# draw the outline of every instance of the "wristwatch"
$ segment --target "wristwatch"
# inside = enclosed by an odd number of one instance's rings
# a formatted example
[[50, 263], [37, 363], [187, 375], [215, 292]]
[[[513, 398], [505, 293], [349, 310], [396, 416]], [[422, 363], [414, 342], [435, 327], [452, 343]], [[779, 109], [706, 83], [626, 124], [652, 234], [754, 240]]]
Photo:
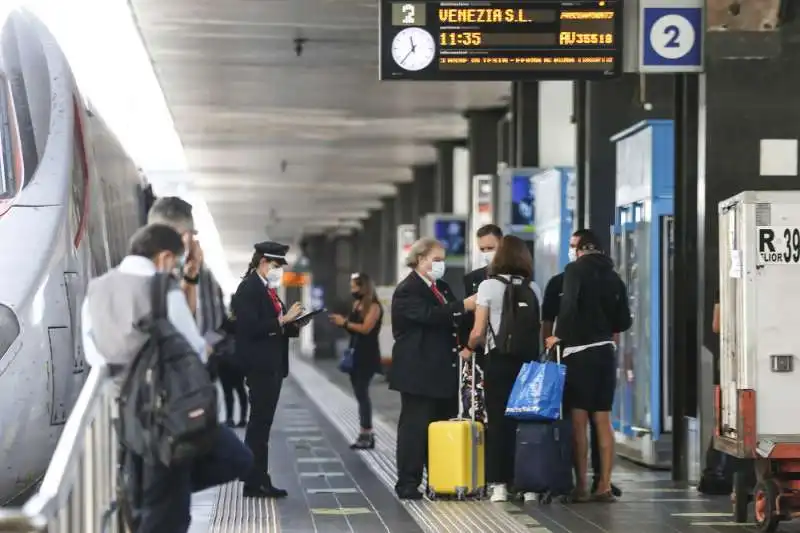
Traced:
[[193, 285], [195, 285], [199, 283], [199, 273], [193, 277], [191, 277], [185, 274], [183, 276], [183, 280], [187, 283]]

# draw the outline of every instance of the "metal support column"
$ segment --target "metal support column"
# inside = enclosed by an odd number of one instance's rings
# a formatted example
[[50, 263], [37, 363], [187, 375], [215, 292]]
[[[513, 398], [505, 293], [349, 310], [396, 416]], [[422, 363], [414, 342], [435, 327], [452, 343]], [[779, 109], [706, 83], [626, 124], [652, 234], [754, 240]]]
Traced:
[[685, 423], [685, 416], [696, 416], [697, 396], [697, 367], [698, 355], [697, 330], [698, 284], [697, 280], [698, 250], [697, 246], [698, 232], [697, 220], [699, 97], [699, 82], [697, 74], [677, 74], [675, 78], [674, 102], [675, 108], [675, 234], [673, 302], [672, 357], [672, 417], [673, 421], [672, 480], [682, 482], [688, 480], [687, 462], [688, 441]]
[[417, 214], [418, 218], [414, 223], [419, 225], [419, 218], [435, 211], [435, 199], [434, 197], [436, 181], [436, 164], [431, 163], [412, 166], [413, 184], [413, 193], [417, 209]]
[[381, 285], [390, 284], [395, 277], [396, 261], [396, 253], [397, 223], [395, 217], [396, 213], [395, 204], [398, 199], [394, 197], [383, 199], [381, 234], [380, 248], [381, 260], [380, 274], [378, 278]]
[[462, 140], [447, 140], [434, 143], [437, 153], [436, 171], [434, 193], [434, 203], [433, 212], [440, 213], [451, 213], [453, 210], [453, 183], [454, 161], [454, 148], [461, 146], [465, 146], [466, 141]]
[[[467, 145], [469, 152], [469, 174], [470, 178], [469, 195], [469, 205], [472, 205], [472, 177], [476, 175], [489, 174], [496, 176], [497, 170], [497, 164], [499, 160], [497, 151], [498, 145], [497, 135], [498, 131], [497, 125], [507, 112], [507, 108], [489, 108], [491, 109], [469, 110], [463, 113], [468, 122], [468, 134]], [[493, 188], [495, 196], [494, 202], [497, 206], [496, 194], [497, 188], [496, 183]]]
[[573, 97], [573, 119], [576, 126], [576, 193], [577, 199], [576, 212], [574, 218], [575, 229], [588, 227], [589, 221], [587, 216], [589, 205], [588, 186], [589, 166], [588, 147], [590, 131], [589, 124], [589, 92], [588, 81], [575, 81], [573, 85], [574, 92]]
[[511, 155], [510, 166], [524, 168], [537, 167], [539, 163], [539, 82], [532, 82], [513, 82], [512, 87], [512, 130]]

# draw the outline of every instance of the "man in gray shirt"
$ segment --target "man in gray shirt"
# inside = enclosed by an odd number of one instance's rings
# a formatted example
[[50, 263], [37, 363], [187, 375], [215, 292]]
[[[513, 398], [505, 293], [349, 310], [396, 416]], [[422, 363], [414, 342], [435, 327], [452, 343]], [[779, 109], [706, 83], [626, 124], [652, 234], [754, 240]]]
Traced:
[[[131, 240], [130, 251], [119, 266], [90, 282], [82, 310], [83, 343], [87, 361], [94, 366], [106, 364], [117, 367], [126, 367], [133, 361], [147, 341], [147, 336], [134, 326], [152, 312], [151, 280], [157, 272], [172, 273], [185, 251], [181, 235], [167, 225], [152, 224], [138, 230]], [[133, 530], [139, 533], [186, 533], [190, 523], [191, 493], [246, 476], [252, 468], [253, 455], [229, 428], [220, 426], [214, 448], [209, 453], [190, 464], [167, 467], [159, 463], [151, 463], [130, 453], [125, 453], [126, 492], [132, 508]], [[207, 349], [205, 341], [198, 331], [184, 295], [177, 284], [167, 295], [167, 312], [169, 320], [194, 348], [200, 358], [205, 360]]]

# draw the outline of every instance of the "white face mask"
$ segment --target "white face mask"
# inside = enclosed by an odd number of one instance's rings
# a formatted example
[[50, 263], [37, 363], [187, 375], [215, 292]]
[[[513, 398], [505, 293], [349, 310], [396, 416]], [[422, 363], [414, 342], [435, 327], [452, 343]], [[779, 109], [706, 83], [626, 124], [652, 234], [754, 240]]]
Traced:
[[495, 251], [493, 249], [492, 251], [482, 252], [481, 254], [482, 266], [488, 266], [492, 261], [495, 255]]
[[571, 247], [570, 247], [568, 251], [568, 259], [570, 262], [574, 262], [577, 258], [577, 252], [575, 248]]
[[275, 288], [280, 286], [282, 281], [283, 273], [284, 273], [283, 268], [272, 268], [267, 274], [266, 278], [270, 286], [271, 287]]
[[430, 275], [433, 280], [439, 280], [444, 276], [446, 268], [444, 261], [434, 261], [431, 266]]

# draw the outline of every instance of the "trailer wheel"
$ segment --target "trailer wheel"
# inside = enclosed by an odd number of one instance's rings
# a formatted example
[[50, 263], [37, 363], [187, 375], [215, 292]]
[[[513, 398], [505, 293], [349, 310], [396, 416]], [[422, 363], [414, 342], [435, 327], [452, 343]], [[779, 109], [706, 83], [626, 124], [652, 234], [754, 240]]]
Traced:
[[772, 533], [776, 531], [780, 521], [776, 508], [779, 489], [776, 483], [773, 480], [767, 479], [757, 483], [754, 493], [754, 502], [755, 520], [758, 530], [767, 533]]

